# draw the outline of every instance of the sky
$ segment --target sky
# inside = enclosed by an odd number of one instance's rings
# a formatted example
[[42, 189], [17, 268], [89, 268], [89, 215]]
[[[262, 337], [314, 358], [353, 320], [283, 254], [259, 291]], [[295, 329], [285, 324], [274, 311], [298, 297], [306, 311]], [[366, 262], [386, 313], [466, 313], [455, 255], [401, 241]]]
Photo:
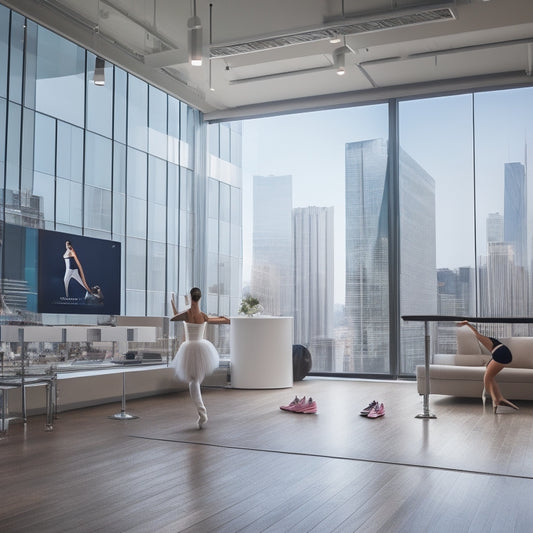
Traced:
[[[400, 146], [435, 179], [436, 209], [437, 268], [455, 268], [474, 265], [474, 235], [477, 231], [478, 255], [486, 253], [486, 220], [489, 213], [503, 213], [504, 163], [509, 162], [525, 162], [526, 144], [529, 162], [533, 160], [533, 88], [522, 89], [432, 98], [401, 102], [399, 108]], [[344, 192], [345, 168], [344, 159], [346, 143], [388, 137], [387, 104], [374, 105], [263, 118], [243, 121], [243, 206], [244, 278], [245, 284], [251, 267], [252, 195], [253, 175], [291, 175], [293, 182], [293, 207], [318, 206], [335, 206], [335, 303], [343, 303], [345, 276]], [[474, 226], [474, 188], [476, 196], [476, 214], [478, 223]], [[533, 192], [533, 187], [528, 187], [528, 198]], [[531, 223], [531, 208], [528, 214]]]

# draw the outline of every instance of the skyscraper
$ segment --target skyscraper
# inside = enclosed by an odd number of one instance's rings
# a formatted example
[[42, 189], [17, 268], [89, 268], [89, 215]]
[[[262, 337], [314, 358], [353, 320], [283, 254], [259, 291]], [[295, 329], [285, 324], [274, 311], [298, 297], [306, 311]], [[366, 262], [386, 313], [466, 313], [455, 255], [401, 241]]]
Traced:
[[353, 331], [352, 372], [388, 372], [389, 324], [388, 283], [388, 211], [385, 185], [387, 169], [387, 142], [381, 139], [347, 143], [345, 148], [346, 200], [346, 316], [349, 328]]
[[486, 227], [487, 235], [487, 242], [504, 242], [504, 217], [499, 213], [489, 213], [487, 217]]
[[[527, 195], [525, 167], [522, 163], [513, 162], [504, 164], [504, 203], [503, 226], [503, 239], [497, 240], [491, 231], [489, 235], [489, 221], [494, 230], [495, 224], [494, 215], [490, 214], [487, 223], [488, 253], [481, 293], [481, 312], [487, 316], [527, 316], [529, 312], [529, 291], [527, 233]], [[501, 328], [492, 332], [495, 336], [504, 334]]]
[[334, 207], [309, 207], [293, 209], [293, 232], [295, 277], [294, 278], [294, 342], [308, 346], [311, 350], [313, 361], [313, 370], [318, 371], [334, 371], [334, 343], [332, 336], [334, 313], [333, 297], [334, 293]]
[[[387, 170], [388, 162], [387, 143], [383, 138], [346, 144], [346, 317], [354, 333], [353, 356], [354, 371], [387, 372], [389, 351], [389, 314], [388, 201]], [[400, 150], [400, 171], [399, 175], [401, 240], [400, 253], [401, 270], [400, 275], [401, 311], [408, 314], [435, 314], [437, 309], [437, 288], [435, 234], [435, 185], [432, 177], [404, 151]], [[423, 359], [423, 348], [420, 344], [418, 331], [408, 325], [402, 325], [402, 372], [414, 371], [414, 365]]]
[[253, 185], [253, 247], [251, 289], [252, 294], [259, 299], [264, 308], [265, 313], [277, 316], [293, 316], [293, 278], [294, 272], [292, 250], [292, 175], [284, 176], [254, 176]]
[[525, 167], [522, 163], [516, 162], [513, 162], [504, 164], [504, 242], [514, 244], [515, 254], [515, 266], [527, 267], [527, 187], [526, 182]]

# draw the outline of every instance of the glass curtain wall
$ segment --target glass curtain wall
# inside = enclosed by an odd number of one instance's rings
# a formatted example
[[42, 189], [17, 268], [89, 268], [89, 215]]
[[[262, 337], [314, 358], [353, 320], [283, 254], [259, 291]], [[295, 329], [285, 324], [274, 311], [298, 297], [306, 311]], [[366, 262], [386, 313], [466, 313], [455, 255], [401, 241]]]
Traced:
[[[0, 6], [0, 167], [3, 180], [1, 221], [15, 225], [47, 229], [117, 241], [122, 244], [122, 314], [138, 316], [164, 316], [169, 314], [169, 293], [184, 294], [194, 284], [203, 285], [205, 280], [195, 273], [194, 263], [204, 251], [197, 251], [197, 220], [205, 215], [201, 184], [206, 178], [196, 164], [206, 153], [196, 146], [204, 130], [200, 112], [106, 61], [103, 86], [94, 84], [96, 56], [7, 8]], [[19, 292], [24, 292], [24, 270], [21, 266], [18, 272], [9, 272], [21, 282], [18, 295], [12, 294], [2, 275], [2, 291], [9, 306], [22, 312], [33, 310]], [[230, 235], [232, 223], [240, 224], [240, 215], [228, 216], [230, 205], [225, 199], [221, 225], [224, 235]], [[239, 194], [223, 190], [221, 198], [232, 198], [240, 214]], [[239, 261], [239, 253], [233, 256], [225, 244], [220, 250], [228, 257], [227, 275], [230, 276], [230, 258]], [[221, 306], [229, 315], [229, 293], [226, 303], [221, 296]], [[68, 316], [41, 318], [68, 322]], [[8, 259], [3, 246], [2, 274]], [[238, 241], [233, 251], [241, 248]]]

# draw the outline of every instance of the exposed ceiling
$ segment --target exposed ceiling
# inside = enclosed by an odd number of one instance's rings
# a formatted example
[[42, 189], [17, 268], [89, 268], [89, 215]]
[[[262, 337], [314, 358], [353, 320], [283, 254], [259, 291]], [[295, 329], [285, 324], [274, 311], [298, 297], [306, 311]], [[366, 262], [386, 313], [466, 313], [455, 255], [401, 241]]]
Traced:
[[[85, 47], [179, 97], [205, 112], [208, 120], [378, 100], [393, 96], [404, 96], [503, 85], [533, 85], [533, 0], [410, 0], [196, 0], [196, 13], [201, 22], [203, 38], [203, 66], [190, 66], [188, 50], [188, 23], [193, 13], [195, 0], [0, 0], [4, 4], [55, 30]], [[343, 62], [345, 75], [336, 75]], [[339, 37], [339, 43], [329, 42], [334, 35]]]

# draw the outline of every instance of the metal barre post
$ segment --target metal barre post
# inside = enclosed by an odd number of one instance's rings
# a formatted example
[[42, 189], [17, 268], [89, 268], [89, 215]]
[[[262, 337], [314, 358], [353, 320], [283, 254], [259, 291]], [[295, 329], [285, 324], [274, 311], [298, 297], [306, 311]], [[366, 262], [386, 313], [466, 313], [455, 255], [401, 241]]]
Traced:
[[26, 353], [24, 337], [24, 328], [19, 328], [18, 331], [19, 342], [21, 347], [21, 406], [23, 423], [26, 424], [27, 422], [26, 392], [26, 384], [25, 379], [26, 375], [25, 360]]
[[436, 415], [432, 414], [429, 409], [430, 380], [429, 374], [430, 366], [430, 336], [428, 326], [428, 321], [424, 321], [425, 343], [425, 388], [423, 398], [423, 413], [416, 415], [416, 418], [428, 419], [432, 419], [437, 418]]
[[5, 435], [7, 432], [9, 421], [6, 417], [7, 411], [7, 402], [6, 389], [2, 387], [0, 390], [0, 435]]
[[126, 420], [139, 418], [138, 416], [126, 413], [126, 409], [125, 388], [125, 377], [126, 373], [124, 370], [122, 374], [123, 378], [122, 397], [122, 401], [121, 412], [113, 415], [108, 418], [119, 420]]
[[54, 374], [46, 383], [46, 431], [53, 431], [53, 422], [55, 405], [54, 402], [54, 397], [56, 393], [56, 377]]

